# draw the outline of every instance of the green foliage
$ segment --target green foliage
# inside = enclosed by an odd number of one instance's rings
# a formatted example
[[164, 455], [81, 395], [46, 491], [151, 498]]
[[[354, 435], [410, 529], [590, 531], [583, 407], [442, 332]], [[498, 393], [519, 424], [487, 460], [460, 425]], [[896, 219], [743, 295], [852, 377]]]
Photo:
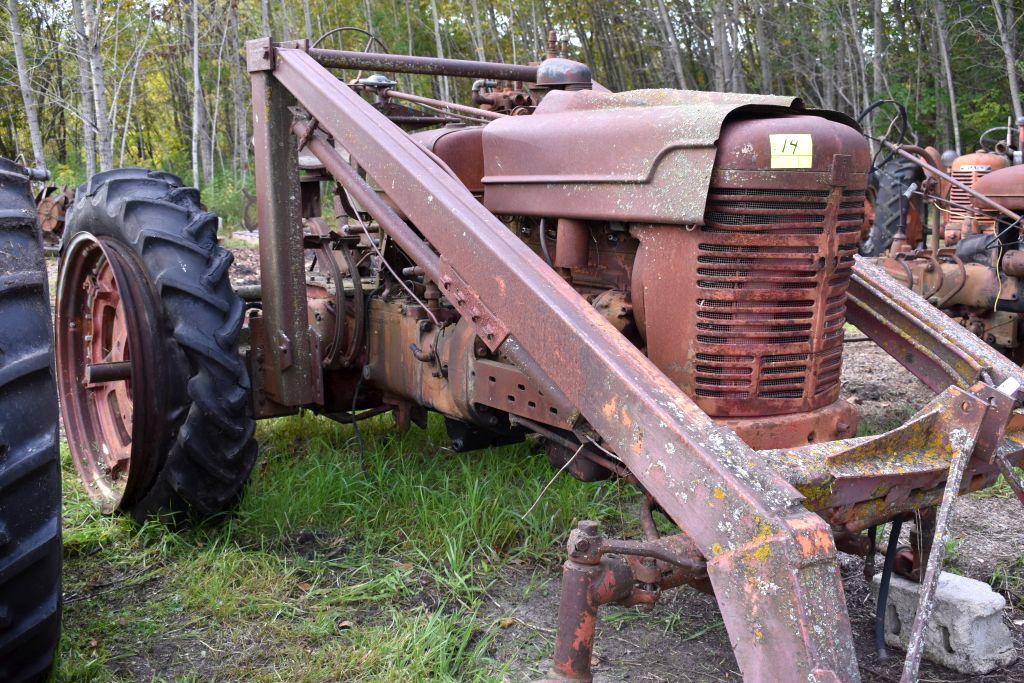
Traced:
[[[372, 49], [414, 54], [435, 55], [437, 39], [446, 57], [527, 63], [544, 57], [549, 28], [566, 39], [568, 56], [592, 64], [597, 80], [614, 90], [674, 86], [678, 80], [671, 56], [669, 32], [677, 39], [682, 77], [691, 88], [794, 94], [813, 106], [835, 108], [855, 115], [874, 98], [891, 97], [906, 103], [918, 143], [951, 146], [949, 96], [938, 55], [933, 4], [881, 3], [882, 41], [874, 44], [872, 3], [849, 3], [842, 0], [782, 3], [742, 0], [733, 4], [666, 0], [667, 25], [652, 3], [635, 0], [602, 0], [586, 3], [552, 2], [435, 2], [440, 16], [435, 38], [430, 0], [370, 1], [287, 0], [270, 4], [269, 24], [274, 38], [318, 37], [336, 26], [369, 27], [381, 40]], [[156, 3], [146, 0], [100, 3], [97, 33], [107, 88], [114, 165], [137, 165], [173, 171], [192, 183], [192, 3]], [[244, 41], [263, 34], [261, 4], [255, 0], [198, 0], [202, 128], [199, 145], [207, 170], [199, 180], [224, 196], [229, 218], [237, 210], [230, 191], [251, 182], [249, 85], [244, 65]], [[82, 104], [76, 49], [82, 45], [75, 33], [70, 0], [36, 4], [18, 2], [33, 89], [39, 102], [47, 159], [62, 183], [84, 179]], [[1008, 82], [991, 3], [946, 1], [946, 27], [964, 151], [970, 150], [983, 129], [1004, 124], [1011, 111]], [[0, 41], [0, 154], [13, 157], [28, 150], [28, 133], [10, 40]], [[1024, 8], [1023, 0], [1003, 0], [1017, 52], [1018, 78], [1024, 68], [1019, 37]], [[398, 75], [401, 89], [437, 96], [441, 81], [427, 76]], [[366, 50], [366, 36], [350, 31], [325, 38], [322, 47]], [[470, 101], [469, 81], [452, 80], [454, 100]], [[881, 87], [875, 93], [872, 55], [881, 53]], [[716, 26], [730, 37], [724, 51], [714, 44]], [[723, 54], [737, 66], [728, 70]]]

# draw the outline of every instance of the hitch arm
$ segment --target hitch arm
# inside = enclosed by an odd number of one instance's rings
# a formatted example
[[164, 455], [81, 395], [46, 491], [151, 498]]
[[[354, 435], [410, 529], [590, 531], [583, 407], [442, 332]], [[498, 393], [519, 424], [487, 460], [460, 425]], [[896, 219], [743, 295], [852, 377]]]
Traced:
[[708, 570], [740, 667], [747, 680], [853, 681], [859, 678], [834, 546], [827, 524], [801, 506], [801, 496], [730, 429], [718, 426], [578, 294], [407, 135], [300, 49], [274, 49], [268, 42], [264, 46], [273, 50], [273, 75], [378, 184], [441, 256], [443, 294], [474, 324], [484, 342], [511, 357], [541, 385], [555, 384], [708, 559]]

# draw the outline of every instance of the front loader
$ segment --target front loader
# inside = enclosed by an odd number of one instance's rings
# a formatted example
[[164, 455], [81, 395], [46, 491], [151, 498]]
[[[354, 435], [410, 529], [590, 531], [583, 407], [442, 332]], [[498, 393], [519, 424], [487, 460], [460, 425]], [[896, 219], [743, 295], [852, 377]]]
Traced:
[[[794, 98], [663, 90], [611, 93], [594, 81], [588, 67], [552, 53], [538, 67], [330, 50], [260, 38], [245, 46], [252, 81], [261, 285], [235, 293], [227, 279], [232, 257], [216, 241], [216, 216], [204, 210], [197, 193], [169, 174], [129, 168], [100, 174], [79, 189], [67, 220], [58, 287], [57, 352], [62, 403], [71, 451], [84, 483], [102, 507], [136, 515], [205, 516], [227, 508], [237, 496], [255, 459], [254, 419], [312, 410], [347, 423], [391, 411], [399, 427], [424, 423], [428, 410], [444, 415], [455, 450], [471, 450], [539, 434], [551, 463], [586, 481], [621, 477], [643, 490], [642, 540], [612, 540], [586, 520], [569, 537], [551, 679], [591, 680], [590, 660], [600, 604], [654, 604], [662, 590], [685, 584], [715, 594], [745, 680], [856, 681], [859, 677], [835, 548], [873, 555], [866, 530], [929, 510], [941, 537], [952, 496], [988, 486], [1024, 457], [1019, 369], [874, 266], [856, 259], [870, 152], [855, 123], [839, 113], [806, 109]], [[878, 436], [857, 437], [855, 407], [839, 398], [845, 321], [855, 323], [937, 393], [908, 423]], [[400, 92], [394, 81], [373, 71], [473, 78], [473, 107]], [[920, 557], [924, 603], [938, 574], [941, 552]], [[654, 514], [667, 516], [679, 533], [659, 535]], [[322, 216], [324, 181], [331, 189], [334, 219]], [[360, 71], [346, 83], [328, 69]]]

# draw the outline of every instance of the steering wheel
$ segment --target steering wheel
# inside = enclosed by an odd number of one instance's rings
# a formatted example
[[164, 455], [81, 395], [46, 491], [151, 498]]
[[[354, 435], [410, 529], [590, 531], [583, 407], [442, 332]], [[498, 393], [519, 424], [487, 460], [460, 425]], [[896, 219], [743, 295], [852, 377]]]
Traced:
[[[997, 126], [986, 130], [979, 136], [979, 144], [986, 152], [1005, 153], [1006, 149], [1006, 132], [1016, 130], [1005, 126]], [[1001, 136], [997, 138], [995, 132], [1002, 132]]]
[[[865, 133], [865, 136], [878, 142], [879, 147], [872, 162], [873, 168], [879, 168], [889, 162], [895, 155], [895, 151], [889, 151], [886, 157], [879, 163], [876, 158], [887, 148], [881, 143], [886, 142], [898, 145], [906, 141], [906, 135], [908, 131], [908, 118], [906, 109], [902, 103], [891, 99], [883, 99], [874, 102], [861, 112], [857, 119], [858, 124], [862, 124], [869, 115], [876, 110], [888, 105], [896, 108], [895, 115], [890, 119], [885, 131], [881, 138], [875, 138], [869, 133]], [[890, 135], [893, 131], [897, 133], [894, 140], [890, 140]]]

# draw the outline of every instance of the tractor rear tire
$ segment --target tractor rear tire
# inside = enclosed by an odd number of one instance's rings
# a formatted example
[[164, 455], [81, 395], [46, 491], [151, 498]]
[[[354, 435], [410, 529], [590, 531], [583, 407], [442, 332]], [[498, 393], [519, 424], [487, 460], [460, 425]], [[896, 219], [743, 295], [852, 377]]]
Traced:
[[36, 210], [25, 170], [5, 159], [0, 159], [0, 681], [35, 681], [47, 678], [60, 635], [62, 546], [61, 535], [61, 478], [58, 441], [58, 406], [53, 370], [52, 333], [47, 274], [41, 238], [36, 225]]
[[[134, 462], [139, 433], [131, 433], [133, 453], [128, 475], [132, 496], [106, 502], [142, 521], [153, 516], [176, 521], [206, 518], [226, 510], [236, 502], [258, 455], [250, 402], [251, 390], [247, 370], [237, 348], [244, 315], [244, 303], [233, 291], [228, 274], [234, 256], [217, 244], [217, 216], [201, 206], [198, 191], [171, 174], [128, 168], [99, 173], [78, 189], [67, 223], [64, 249], [73, 254], [76, 239], [90, 238], [112, 250], [130, 255], [136, 292], [152, 293], [134, 299], [155, 302], [150, 317], [156, 321], [156, 330], [137, 330], [156, 346], [161, 377], [133, 377], [133, 392], [162, 392], [156, 428], [146, 433], [147, 444], [138, 444], [148, 462]], [[62, 255], [60, 293], [76, 284], [64, 282], [67, 252]], [[58, 362], [65, 362], [65, 337], [62, 330], [58, 336]], [[82, 475], [81, 444], [70, 444]], [[62, 383], [61, 394], [68, 404], [68, 390]], [[66, 314], [62, 303], [57, 320]], [[140, 476], [132, 488], [132, 475]]]
[[867, 238], [860, 246], [861, 255], [871, 257], [883, 255], [888, 251], [896, 235], [905, 231], [911, 203], [919, 205], [920, 201], [917, 196], [907, 197], [906, 192], [914, 182], [920, 185], [923, 179], [923, 174], [919, 166], [906, 159], [895, 157], [872, 174], [877, 184], [874, 206], [874, 220]]

